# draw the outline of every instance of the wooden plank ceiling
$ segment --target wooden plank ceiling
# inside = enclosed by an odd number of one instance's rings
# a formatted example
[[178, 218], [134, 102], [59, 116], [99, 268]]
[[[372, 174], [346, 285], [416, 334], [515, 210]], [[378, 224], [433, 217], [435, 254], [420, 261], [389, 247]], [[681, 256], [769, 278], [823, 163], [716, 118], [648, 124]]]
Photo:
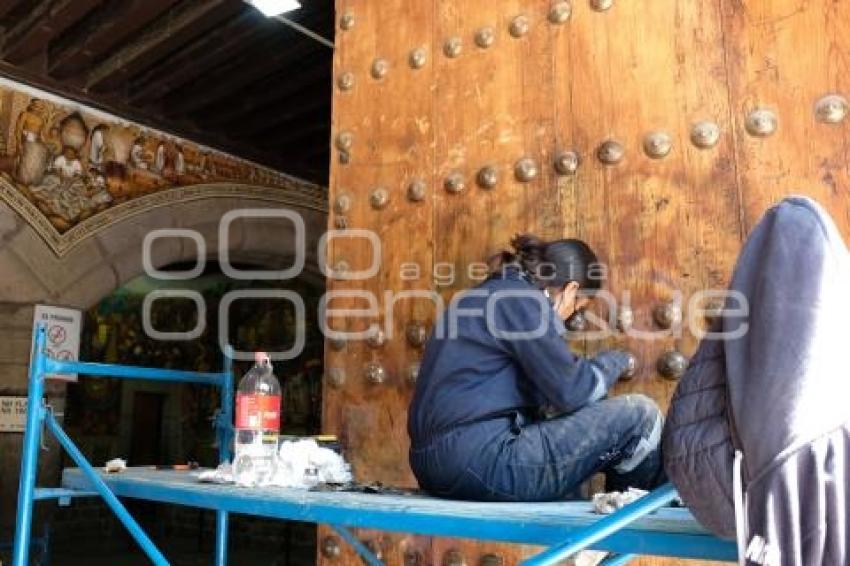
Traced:
[[[332, 50], [278, 21], [267, 18], [240, 0], [0, 0], [0, 74], [140, 122], [325, 185], [328, 175]], [[285, 16], [333, 42], [334, 24], [333, 0], [302, 0], [302, 8]]]

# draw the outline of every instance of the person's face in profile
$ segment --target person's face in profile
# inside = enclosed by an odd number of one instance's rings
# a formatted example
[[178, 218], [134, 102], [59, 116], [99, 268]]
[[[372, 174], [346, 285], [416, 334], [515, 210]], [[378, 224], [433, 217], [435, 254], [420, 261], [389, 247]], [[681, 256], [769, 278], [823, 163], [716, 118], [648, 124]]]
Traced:
[[553, 302], [553, 306], [559, 317], [566, 321], [576, 312], [585, 309], [591, 300], [589, 296], [579, 293], [579, 284], [572, 280], [561, 288], [555, 287], [551, 287], [547, 288], [547, 293]]

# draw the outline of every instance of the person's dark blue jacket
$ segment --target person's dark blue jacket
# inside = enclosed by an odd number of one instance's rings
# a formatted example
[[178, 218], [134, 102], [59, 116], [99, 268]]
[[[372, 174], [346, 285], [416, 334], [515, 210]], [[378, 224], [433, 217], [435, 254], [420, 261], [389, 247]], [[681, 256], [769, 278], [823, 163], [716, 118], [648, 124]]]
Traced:
[[[442, 434], [463, 425], [501, 417], [516, 411], [530, 413], [547, 404], [561, 413], [570, 413], [602, 398], [628, 365], [627, 355], [620, 352], [606, 352], [591, 360], [573, 354], [564, 338], [565, 326], [542, 291], [517, 269], [509, 268], [455, 298], [439, 319], [426, 346], [408, 419], [408, 430], [413, 448], [425, 446]], [[530, 332], [534, 337], [518, 338], [507, 333]]]

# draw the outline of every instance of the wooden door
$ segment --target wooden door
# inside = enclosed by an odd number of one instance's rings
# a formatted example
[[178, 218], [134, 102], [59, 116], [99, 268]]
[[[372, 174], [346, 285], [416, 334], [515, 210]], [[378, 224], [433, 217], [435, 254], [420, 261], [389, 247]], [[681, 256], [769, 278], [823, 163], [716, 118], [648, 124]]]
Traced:
[[[659, 374], [659, 362], [694, 353], [710, 299], [700, 292], [725, 288], [742, 240], [768, 206], [789, 193], [810, 194], [823, 202], [850, 236], [847, 125], [849, 3], [829, 0], [738, 0], [628, 2], [620, 0], [337, 0], [338, 33], [336, 42], [329, 230], [374, 230], [384, 253], [376, 274], [360, 280], [330, 277], [329, 290], [369, 291], [380, 297], [373, 316], [338, 316], [330, 325], [360, 331], [376, 321], [387, 329], [385, 343], [374, 347], [363, 341], [327, 343], [323, 429], [340, 435], [359, 480], [415, 486], [407, 464], [406, 410], [419, 349], [417, 324], [428, 329], [442, 301], [479, 280], [483, 259], [505, 247], [513, 233], [531, 231], [547, 238], [578, 236], [591, 243], [609, 267], [610, 306], [600, 305], [597, 314], [613, 323], [625, 302], [633, 309], [633, 331], [573, 344], [588, 354], [612, 346], [631, 349], [640, 362], [637, 376], [617, 386], [617, 392], [643, 392], [666, 408], [677, 376]], [[359, 531], [389, 564], [479, 563], [490, 553], [511, 565], [533, 549]], [[332, 238], [328, 264], [356, 271], [367, 267], [373, 254], [365, 240]], [[336, 307], [364, 308], [364, 297], [334, 298]], [[327, 564], [358, 563], [347, 549]], [[432, 298], [396, 298], [402, 292], [432, 291]], [[576, 172], [569, 170], [569, 151], [580, 158]], [[684, 321], [666, 329], [665, 314]], [[647, 557], [642, 564], [677, 563]], [[477, 182], [482, 170], [494, 184]], [[322, 529], [320, 543], [332, 534]]]

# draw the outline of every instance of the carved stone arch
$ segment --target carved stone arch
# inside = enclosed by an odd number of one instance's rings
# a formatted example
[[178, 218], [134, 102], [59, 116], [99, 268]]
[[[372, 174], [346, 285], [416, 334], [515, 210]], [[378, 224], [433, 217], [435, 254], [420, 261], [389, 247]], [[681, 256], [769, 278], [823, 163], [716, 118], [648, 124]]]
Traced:
[[[302, 277], [308, 283], [321, 287], [325, 284], [316, 263], [317, 244], [326, 227], [326, 212], [312, 208], [236, 196], [201, 198], [149, 208], [114, 222], [78, 242], [63, 255], [58, 256], [37, 230], [14, 211], [0, 205], [0, 314], [6, 322], [0, 330], [0, 362], [6, 370], [1, 389], [25, 391], [33, 308], [33, 304], [40, 303], [86, 309], [121, 285], [144, 272], [142, 258], [143, 240], [150, 231], [163, 228], [187, 229], [196, 232], [206, 244], [206, 259], [220, 258], [219, 226], [222, 216], [233, 210], [285, 208], [301, 215], [305, 228], [305, 266]], [[291, 265], [295, 251], [291, 223], [287, 220], [275, 218], [255, 218], [235, 221], [225, 245], [231, 262], [255, 265], [260, 269], [279, 270]], [[197, 259], [197, 247], [190, 238], [163, 238], [152, 246], [152, 264], [156, 267]]]
[[[303, 220], [305, 231], [305, 278], [315, 284], [321, 284], [316, 259], [316, 245], [325, 228], [326, 213], [313, 207], [293, 205], [284, 201], [249, 197], [216, 195], [154, 205], [92, 229], [63, 249], [60, 256], [41, 226], [24, 221], [11, 210], [0, 215], [0, 273], [4, 274], [0, 287], [0, 301], [27, 302], [46, 301], [85, 309], [122, 284], [144, 272], [142, 258], [144, 237], [152, 231], [166, 228], [192, 230], [205, 242], [206, 258], [217, 259], [222, 255], [221, 245], [225, 245], [230, 262], [251, 263], [275, 270], [290, 264], [295, 254], [295, 243], [291, 221], [278, 218], [244, 218], [233, 222], [226, 243], [219, 241], [219, 225], [227, 212], [246, 209], [284, 209], [294, 212]], [[197, 258], [197, 247], [191, 238], [159, 238], [152, 248], [152, 264], [157, 267]]]

